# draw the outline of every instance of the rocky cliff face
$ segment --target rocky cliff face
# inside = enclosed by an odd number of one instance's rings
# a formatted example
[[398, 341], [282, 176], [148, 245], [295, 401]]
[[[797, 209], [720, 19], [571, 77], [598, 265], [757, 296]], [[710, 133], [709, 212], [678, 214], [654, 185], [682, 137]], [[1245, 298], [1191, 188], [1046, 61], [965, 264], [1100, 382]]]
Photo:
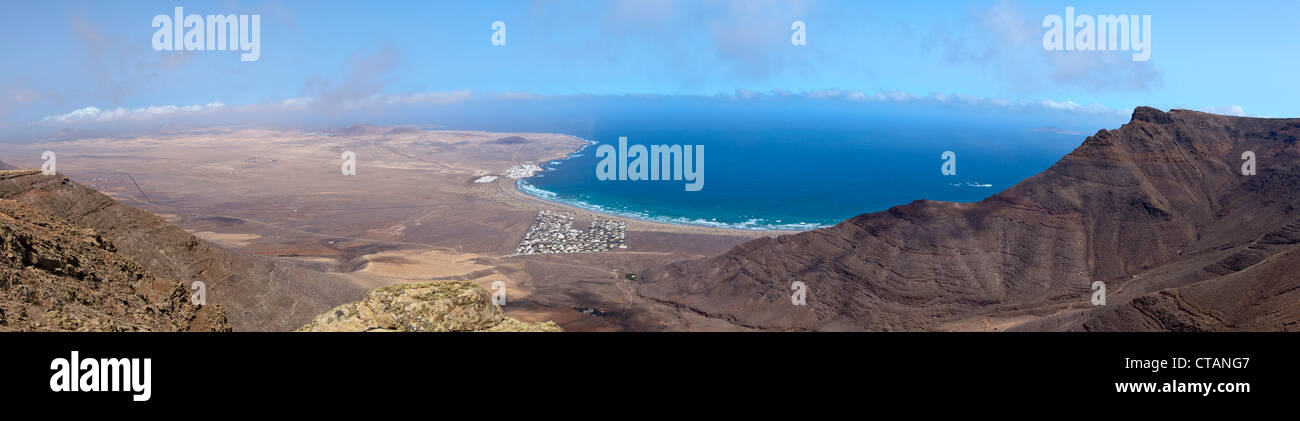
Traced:
[[[197, 306], [190, 301], [191, 290], [180, 282], [155, 276], [133, 261], [118, 253], [115, 245], [94, 229], [77, 226], [39, 209], [10, 200], [0, 199], [0, 331], [230, 331], [224, 310], [219, 306]], [[0, 171], [0, 178], [18, 176], [39, 176], [39, 171]]]
[[13, 200], [67, 221], [76, 226], [93, 229], [116, 246], [118, 254], [139, 264], [146, 270], [160, 277], [182, 281], [186, 286], [200, 280], [206, 284], [208, 302], [223, 305], [230, 313], [230, 324], [239, 331], [287, 331], [303, 324], [322, 311], [361, 296], [365, 290], [340, 276], [299, 267], [295, 264], [270, 258], [245, 255], [209, 245], [161, 217], [120, 203], [94, 190], [76, 183], [61, 175], [45, 176], [38, 171], [16, 171], [0, 178], [0, 198]]
[[562, 331], [554, 322], [528, 323], [505, 317], [500, 307], [491, 302], [490, 293], [476, 282], [462, 281], [444, 281], [391, 285], [369, 291], [362, 300], [339, 306], [321, 315], [297, 331], [316, 332], [438, 332], [461, 331], [502, 331], [555, 332]]
[[[1265, 119], [1230, 117], [1180, 110], [1168, 112], [1142, 107], [1135, 110], [1131, 122], [1114, 131], [1099, 131], [1051, 168], [981, 202], [964, 204], [920, 200], [882, 212], [858, 216], [835, 226], [799, 234], [755, 240], [711, 259], [673, 264], [644, 274], [639, 295], [746, 326], [774, 329], [859, 330], [937, 330], [959, 321], [990, 317], [1023, 320], [1018, 328], [1041, 330], [1287, 330], [1300, 328], [1300, 276], [1286, 272], [1300, 233], [1300, 119]], [[1091, 307], [1089, 300], [1093, 281], [1104, 281], [1111, 295], [1106, 306]], [[1257, 155], [1258, 175], [1242, 176], [1242, 155], [1249, 150]], [[807, 306], [791, 305], [792, 282], [807, 284]]]

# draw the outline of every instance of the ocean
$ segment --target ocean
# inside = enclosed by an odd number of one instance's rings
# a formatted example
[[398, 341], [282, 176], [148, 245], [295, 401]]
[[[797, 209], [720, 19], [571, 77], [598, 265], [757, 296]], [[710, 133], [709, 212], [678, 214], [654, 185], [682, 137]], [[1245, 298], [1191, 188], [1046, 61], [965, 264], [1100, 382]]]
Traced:
[[[803, 230], [832, 225], [862, 213], [878, 212], [919, 199], [962, 202], [977, 202], [1049, 167], [1099, 128], [1114, 128], [1127, 119], [1119, 116], [1095, 116], [1088, 118], [1042, 111], [996, 110], [928, 104], [868, 103], [806, 99], [743, 100], [707, 97], [618, 97], [501, 104], [489, 109], [461, 109], [456, 128], [567, 133], [593, 143], [563, 159], [547, 162], [538, 176], [518, 181], [519, 189], [538, 197], [601, 212], [652, 221], [750, 230]], [[598, 180], [596, 145], [617, 145], [619, 137], [626, 137], [631, 145], [705, 145], [704, 184], [700, 191], [686, 191], [683, 180], [645, 181]], [[941, 170], [944, 151], [954, 152], [956, 175], [945, 175]], [[512, 116], [508, 124], [491, 120], [486, 116], [504, 112]]]

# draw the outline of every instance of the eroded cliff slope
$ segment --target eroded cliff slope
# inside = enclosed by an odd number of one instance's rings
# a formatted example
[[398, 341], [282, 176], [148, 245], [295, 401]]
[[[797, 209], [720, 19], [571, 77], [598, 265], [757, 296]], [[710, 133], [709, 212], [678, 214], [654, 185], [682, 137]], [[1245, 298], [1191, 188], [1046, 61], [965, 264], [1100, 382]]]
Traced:
[[[157, 277], [135, 262], [119, 253], [114, 243], [93, 229], [74, 225], [63, 219], [36, 208], [12, 200], [0, 199], [0, 331], [230, 331], [222, 306], [200, 306], [191, 302], [191, 290], [178, 280]], [[0, 178], [30, 175], [39, 171], [0, 171]]]
[[[882, 212], [861, 215], [831, 227], [793, 235], [753, 240], [717, 257], [674, 264], [645, 273], [638, 294], [741, 325], [771, 329], [856, 330], [943, 330], [963, 321], [985, 319], [1014, 320], [1018, 328], [1040, 330], [1289, 330], [1300, 320], [1300, 277], [1292, 274], [1300, 205], [1300, 119], [1266, 119], [1222, 116], [1183, 110], [1165, 112], [1141, 106], [1121, 129], [1099, 131], [1049, 169], [981, 202], [964, 204], [920, 200]], [[1092, 282], [1105, 282], [1111, 295], [1106, 306], [1089, 305]], [[807, 306], [791, 304], [791, 284], [797, 280], [807, 285]], [[1254, 152], [1258, 169], [1256, 175], [1242, 175], [1243, 152]]]

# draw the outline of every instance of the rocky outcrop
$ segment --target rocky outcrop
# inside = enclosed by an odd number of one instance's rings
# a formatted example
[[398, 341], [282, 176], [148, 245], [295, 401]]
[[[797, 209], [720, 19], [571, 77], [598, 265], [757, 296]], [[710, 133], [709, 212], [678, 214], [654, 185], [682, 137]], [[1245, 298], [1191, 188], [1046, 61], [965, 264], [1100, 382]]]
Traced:
[[488, 291], [473, 281], [444, 281], [392, 285], [368, 291], [362, 300], [339, 306], [321, 315], [297, 331], [314, 332], [444, 332], [491, 331], [557, 332], [562, 330], [554, 322], [526, 323], [504, 316], [501, 308], [492, 302]]
[[[750, 241], [714, 258], [676, 263], [644, 273], [637, 291], [643, 296], [743, 326], [772, 329], [853, 330], [932, 330], [957, 321], [998, 317], [1025, 321], [1020, 328], [1036, 330], [1296, 330], [1300, 315], [1300, 275], [1277, 270], [1294, 246], [1292, 227], [1300, 218], [1300, 119], [1265, 119], [1222, 116], [1183, 110], [1167, 112], [1139, 106], [1128, 125], [1096, 133], [1051, 168], [978, 203], [952, 203], [921, 200], [883, 212], [861, 215], [832, 227], [798, 234]], [[1088, 302], [1093, 281], [1105, 282], [1111, 295], [1108, 305], [1091, 308]], [[1258, 167], [1257, 175], [1242, 176], [1242, 154], [1253, 151]], [[807, 305], [791, 305], [792, 284], [797, 281], [806, 285]]]
[[199, 280], [206, 285], [208, 302], [222, 305], [229, 311], [232, 328], [240, 331], [288, 331], [300, 326], [325, 310], [361, 296], [366, 290], [337, 274], [320, 272], [282, 259], [241, 254], [206, 243], [162, 217], [118, 202], [103, 194], [60, 175], [46, 176], [31, 170], [8, 172], [0, 176], [0, 198], [13, 200], [48, 213], [80, 227], [93, 229], [116, 245], [117, 253], [141, 265], [156, 276], [180, 281], [187, 286]]
[[[219, 306], [201, 306], [191, 303], [191, 290], [179, 281], [156, 277], [134, 261], [119, 254], [114, 244], [95, 230], [77, 226], [41, 210], [10, 200], [0, 199], [0, 331], [230, 331], [224, 310]], [[2, 171], [0, 176], [13, 175], [11, 171]]]

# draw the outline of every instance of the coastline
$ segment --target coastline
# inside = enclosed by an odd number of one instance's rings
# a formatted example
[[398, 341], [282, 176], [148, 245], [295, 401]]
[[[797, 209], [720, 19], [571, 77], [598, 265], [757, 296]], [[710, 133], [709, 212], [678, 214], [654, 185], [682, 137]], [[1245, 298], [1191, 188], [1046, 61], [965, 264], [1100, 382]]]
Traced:
[[[757, 238], [800, 233], [815, 229], [803, 230], [753, 229], [710, 226], [700, 224], [678, 223], [648, 220], [579, 206], [561, 201], [547, 199], [524, 191], [517, 185], [530, 177], [514, 179], [504, 177], [495, 181], [508, 196], [530, 204], [540, 206], [544, 209], [557, 210], [582, 214], [597, 215], [626, 223], [629, 230], [659, 232], [725, 235]], [[566, 159], [597, 143], [577, 136], [564, 134], [562, 135], [583, 142], [583, 146], [557, 157], [536, 162], [540, 164]]]

